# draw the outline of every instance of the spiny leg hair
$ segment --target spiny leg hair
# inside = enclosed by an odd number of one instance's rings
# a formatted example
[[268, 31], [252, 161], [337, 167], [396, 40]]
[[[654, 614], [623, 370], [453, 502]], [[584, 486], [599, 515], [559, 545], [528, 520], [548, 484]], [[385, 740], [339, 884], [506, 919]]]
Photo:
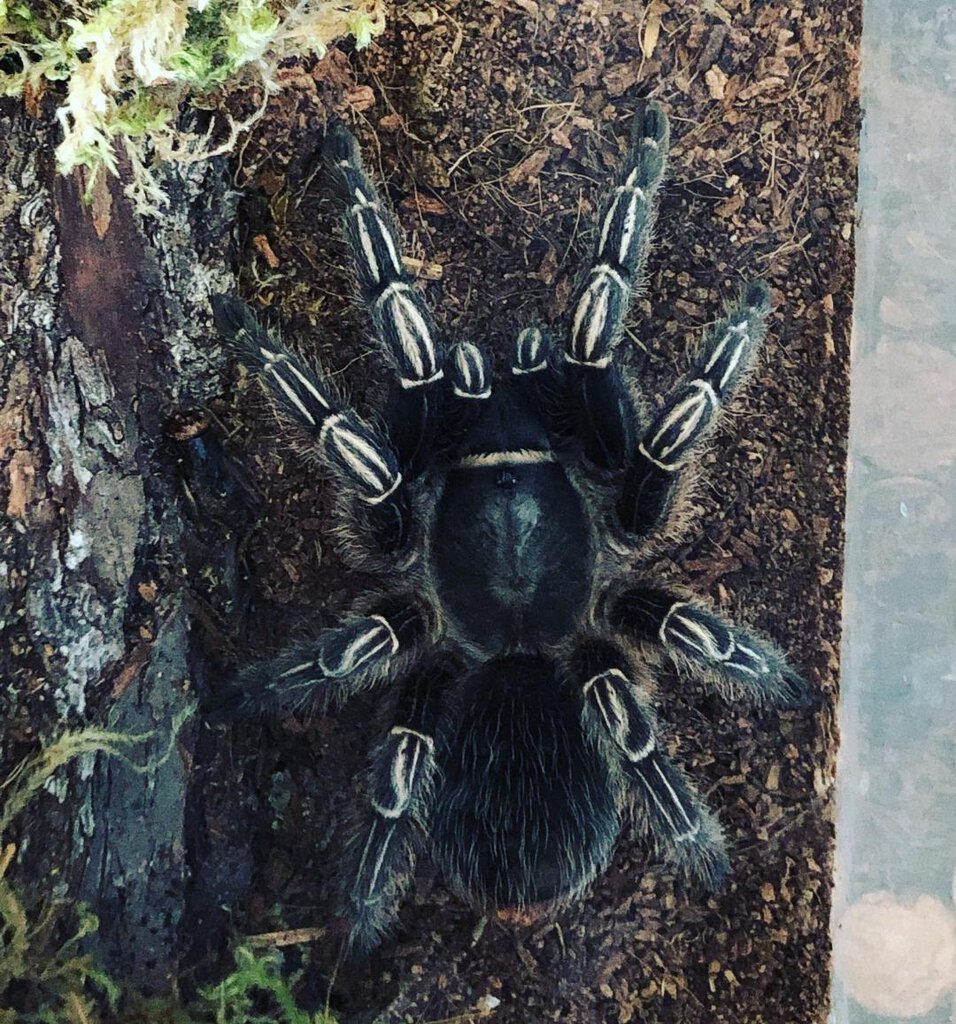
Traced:
[[216, 322], [221, 333], [236, 345], [245, 364], [259, 374], [277, 411], [283, 419], [297, 427], [306, 440], [307, 450], [314, 453], [334, 471], [345, 487], [364, 507], [362, 514], [382, 550], [391, 551], [403, 547], [408, 537], [410, 513], [397, 458], [388, 441], [360, 418], [356, 412], [339, 402], [319, 376], [261, 324], [247, 305], [234, 296], [218, 295], [212, 301]]
[[582, 684], [585, 723], [604, 743], [629, 788], [636, 791], [646, 812], [647, 826], [655, 846], [670, 854], [684, 874], [712, 891], [721, 885], [729, 871], [727, 854], [719, 825], [659, 742], [652, 711], [630, 679], [629, 668], [621, 651], [608, 641], [593, 639], [581, 643], [572, 656], [572, 669]]
[[435, 748], [440, 696], [460, 672], [460, 667], [449, 659], [435, 660], [414, 668], [404, 680], [392, 716], [392, 726], [372, 754], [368, 780], [368, 807], [359, 826], [353, 830], [343, 863], [342, 888], [348, 905], [344, 909], [350, 925], [348, 943], [351, 951], [362, 955], [375, 947], [394, 916], [400, 900], [412, 881], [417, 841], [428, 825], [436, 767]]
[[342, 624], [323, 630], [314, 638], [294, 643], [269, 660], [255, 663], [239, 673], [236, 683], [210, 711], [210, 721], [225, 722], [267, 714], [273, 715], [302, 709], [315, 702], [322, 711], [340, 707], [354, 694], [384, 678], [400, 657], [413, 651], [427, 638], [430, 623], [419, 605], [407, 595], [381, 601], [369, 614], [350, 617]]
[[670, 657], [691, 674], [710, 682], [729, 699], [741, 695], [753, 701], [786, 708], [812, 707], [817, 701], [809, 685], [788, 663], [781, 651], [769, 640], [753, 631], [733, 625], [698, 602], [659, 587], [649, 585], [630, 588], [608, 602], [606, 617], [611, 627], [634, 641], [659, 644]]
[[643, 537], [662, 526], [672, 509], [681, 472], [711, 432], [723, 406], [733, 395], [749, 372], [766, 330], [766, 321], [771, 308], [769, 287], [758, 279], [747, 285], [730, 313], [706, 334], [691, 368], [674, 389], [643, 435], [627, 469], [618, 511], [624, 531], [636, 538]]

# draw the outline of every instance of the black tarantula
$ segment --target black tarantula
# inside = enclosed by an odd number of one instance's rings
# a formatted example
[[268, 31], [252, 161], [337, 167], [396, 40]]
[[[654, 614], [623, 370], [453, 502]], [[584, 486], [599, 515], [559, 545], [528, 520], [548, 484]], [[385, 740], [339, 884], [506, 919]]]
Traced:
[[553, 348], [536, 326], [522, 330], [512, 348], [506, 381], [493, 387], [487, 356], [470, 341], [443, 347], [430, 314], [403, 266], [397, 230], [362, 164], [357, 142], [342, 126], [330, 130], [322, 153], [346, 200], [345, 233], [353, 252], [362, 296], [395, 377], [380, 427], [365, 421], [335, 395], [328, 381], [262, 327], [242, 301], [224, 295], [214, 301], [218, 328], [241, 347], [243, 361], [260, 374], [278, 413], [337, 480], [342, 528], [352, 552], [391, 577], [386, 589], [329, 628], [246, 670], [220, 709], [220, 718], [294, 708], [312, 699], [333, 708], [366, 687], [390, 685], [390, 724], [372, 752], [366, 803], [348, 846], [341, 881], [353, 949], [374, 948], [410, 883], [417, 847], [425, 842], [450, 887], [483, 913], [512, 913], [571, 900], [607, 866], [626, 816], [632, 814], [651, 842], [687, 876], [713, 890], [729, 871], [720, 827], [661, 743], [648, 697], [651, 670], [665, 656], [723, 691], [790, 708], [811, 703], [809, 688], [770, 640], [726, 621], [686, 591], [641, 573], [680, 509], [696, 454], [754, 362], [770, 308], [769, 289], [760, 281], [749, 283], [728, 315], [707, 332], [690, 369], [651, 416], [614, 358], [630, 299], [643, 271], [668, 147], [668, 121], [661, 107], [651, 103], [636, 121], [632, 150], [603, 210], [594, 259], [580, 286], [564, 343]]

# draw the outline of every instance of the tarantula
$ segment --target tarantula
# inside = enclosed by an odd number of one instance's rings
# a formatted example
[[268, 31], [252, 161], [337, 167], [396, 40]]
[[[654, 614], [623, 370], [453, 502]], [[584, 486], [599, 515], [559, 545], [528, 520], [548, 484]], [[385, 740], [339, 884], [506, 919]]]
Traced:
[[505, 381], [494, 387], [486, 354], [466, 340], [445, 348], [420, 294], [404, 269], [397, 229], [364, 168], [356, 140], [341, 126], [329, 130], [322, 154], [345, 199], [345, 233], [354, 257], [360, 292], [395, 377], [381, 427], [364, 420], [335, 394], [328, 380], [281, 343], [240, 300], [222, 295], [213, 302], [217, 324], [261, 377], [279, 415], [335, 478], [340, 498], [339, 519], [352, 553], [390, 576], [379, 597], [369, 597], [332, 627], [247, 670], [218, 713], [223, 718], [294, 708], [315, 699], [327, 710], [369, 686], [391, 687], [390, 725], [372, 752], [365, 805], [348, 846], [340, 881], [353, 949], [368, 950], [376, 945], [408, 887], [423, 838], [450, 888], [482, 912], [509, 914], [574, 899], [606, 867], [628, 814], [684, 875], [714, 890], [729, 872], [720, 826], [662, 745], [648, 697], [650, 675], [665, 655], [722, 691], [789, 708], [812, 704], [810, 689], [770, 640], [726, 621], [684, 590], [647, 575], [644, 567], [679, 513], [696, 454], [754, 362], [770, 309], [769, 289], [759, 280], [746, 285], [736, 306], [706, 334], [690, 369], [651, 416], [615, 357], [630, 299], [643, 274], [668, 147], [668, 121], [661, 107], [651, 103], [635, 121], [631, 152], [603, 209], [594, 259], [578, 290], [564, 344], [553, 348], [540, 329], [529, 326], [516, 336]]

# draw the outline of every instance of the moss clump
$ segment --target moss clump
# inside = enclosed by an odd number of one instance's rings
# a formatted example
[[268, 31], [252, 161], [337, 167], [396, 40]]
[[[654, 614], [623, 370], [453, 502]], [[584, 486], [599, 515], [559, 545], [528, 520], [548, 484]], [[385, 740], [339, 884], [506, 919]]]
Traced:
[[[24, 761], [11, 776], [0, 783], [0, 1024], [101, 1024], [105, 1018], [100, 1011], [105, 1008], [111, 1021], [127, 1024], [337, 1024], [327, 1012], [309, 1013], [298, 1006], [292, 991], [302, 972], [284, 975], [278, 950], [254, 950], [242, 944], [234, 950], [235, 968], [217, 984], [201, 991], [195, 1003], [187, 1008], [171, 1001], [145, 1000], [124, 989], [101, 968], [84, 948], [84, 940], [98, 929], [98, 920], [86, 905], [66, 899], [35, 898], [30, 901], [8, 876], [17, 851], [13, 843], [3, 843], [4, 832], [59, 769], [82, 755], [104, 754], [122, 761], [128, 769], [140, 773], [153, 773], [173, 753], [179, 731], [194, 709], [186, 707], [174, 720], [163, 750], [144, 764], [134, 759], [134, 750], [146, 741], [158, 738], [155, 733], [127, 734], [96, 728], [67, 732]], [[9, 1009], [9, 995], [16, 990], [20, 1010]]]
[[89, 169], [91, 182], [99, 170], [118, 171], [117, 143], [123, 147], [134, 171], [131, 193], [141, 207], [156, 208], [164, 200], [149, 169], [152, 159], [196, 160], [230, 148], [243, 125], [233, 124], [226, 143], [186, 131], [180, 125], [183, 102], [198, 97], [207, 106], [230, 90], [261, 81], [264, 101], [276, 88], [275, 71], [282, 58], [323, 54], [334, 39], [350, 35], [361, 48], [383, 27], [385, 0], [0, 0], [0, 95], [24, 98], [30, 104], [52, 87], [64, 93], [58, 113], [64, 136], [56, 151], [57, 166], [65, 174], [80, 166]]

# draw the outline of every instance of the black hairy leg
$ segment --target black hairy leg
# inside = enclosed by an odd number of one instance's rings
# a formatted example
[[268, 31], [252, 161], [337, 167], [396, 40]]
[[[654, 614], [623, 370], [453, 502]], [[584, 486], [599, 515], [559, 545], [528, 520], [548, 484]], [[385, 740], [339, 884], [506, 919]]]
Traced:
[[684, 875], [711, 890], [720, 887], [730, 868], [720, 827], [660, 742], [651, 708], [631, 680], [628, 663], [622, 652], [607, 640], [593, 639], [580, 644], [571, 657], [572, 672], [580, 685], [584, 703], [584, 718], [590, 733], [604, 745], [609, 760], [616, 766], [628, 790], [637, 799], [649, 837], [665, 856], [672, 857]]
[[642, 436], [628, 466], [618, 507], [619, 520], [626, 534], [637, 540], [661, 529], [672, 511], [678, 494], [681, 475], [716, 423], [722, 407], [733, 395], [747, 377], [766, 331], [766, 321], [770, 311], [770, 293], [764, 281], [754, 281], [744, 288], [739, 300], [730, 313], [706, 334], [691, 368], [673, 390]]
[[659, 645], [675, 662], [689, 673], [712, 683], [727, 696], [743, 695], [750, 700], [782, 707], [811, 707], [816, 701], [809, 684], [789, 664], [775, 643], [755, 631], [734, 625], [699, 602], [652, 584], [628, 589], [607, 603], [606, 615], [609, 625], [615, 630], [635, 641]]
[[341, 126], [334, 126], [326, 138], [323, 156], [336, 181], [344, 202], [345, 237], [352, 252], [361, 298], [372, 320], [385, 353], [396, 374], [385, 419], [403, 471], [411, 478], [422, 472], [430, 455], [442, 403], [445, 353], [432, 316], [404, 266], [398, 232], [378, 192], [367, 174], [355, 138]]
[[462, 672], [459, 663], [450, 659], [433, 658], [414, 667], [400, 684], [388, 731], [373, 750], [367, 780], [367, 806], [351, 832], [341, 873], [341, 887], [346, 903], [344, 911], [349, 924], [348, 946], [353, 953], [365, 953], [375, 946], [397, 911], [399, 901], [411, 883], [416, 854], [429, 824], [436, 771], [436, 739], [441, 696]]
[[435, 441], [438, 455], [443, 456], [452, 452], [462, 443], [481, 416], [492, 394], [492, 376], [487, 356], [478, 346], [468, 342], [462, 342], [453, 346], [449, 354], [447, 376], [448, 380], [441, 419], [441, 435]]
[[571, 324], [564, 354], [572, 416], [588, 462], [602, 469], [621, 469], [633, 445], [637, 422], [635, 403], [613, 359], [632, 295], [641, 282], [654, 223], [657, 195], [665, 170], [669, 139], [667, 120], [659, 106], [651, 103], [635, 123], [632, 146], [618, 182], [609, 195], [600, 220], [600, 232], [591, 267], [574, 301]]
[[340, 707], [357, 692], [383, 680], [419, 648], [428, 635], [430, 623], [417, 601], [405, 594], [380, 601], [368, 614], [350, 616], [344, 622], [321, 631], [316, 637], [296, 641], [269, 660], [257, 662], [239, 672], [234, 687], [210, 708], [209, 717], [211, 721], [228, 721], [260, 715], [275, 714], [318, 706], [325, 711]]
[[263, 326], [244, 302], [232, 296], [222, 295], [212, 299], [218, 330], [234, 343], [242, 361], [258, 373], [279, 416], [297, 430], [304, 453], [315, 457], [336, 475], [344, 492], [353, 497], [356, 516], [375, 547], [386, 553], [403, 550], [409, 540], [411, 516], [406, 484], [390, 442], [336, 397], [331, 388], [318, 374]]

